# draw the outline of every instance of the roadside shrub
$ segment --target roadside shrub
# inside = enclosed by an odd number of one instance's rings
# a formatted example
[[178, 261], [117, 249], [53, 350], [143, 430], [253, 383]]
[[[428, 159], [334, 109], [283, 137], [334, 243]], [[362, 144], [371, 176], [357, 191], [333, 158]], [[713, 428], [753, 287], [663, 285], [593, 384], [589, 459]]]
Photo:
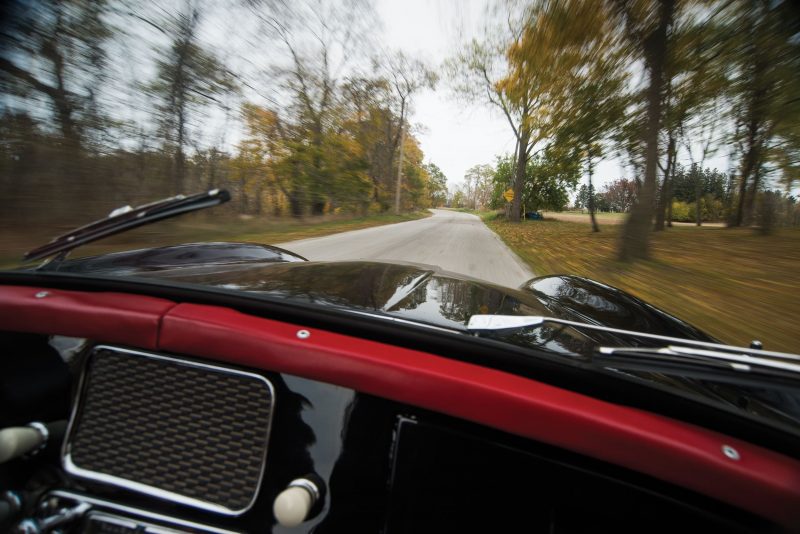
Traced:
[[[702, 221], [716, 221], [723, 220], [725, 215], [725, 207], [722, 201], [708, 195], [700, 199], [701, 205], [701, 217]], [[672, 220], [679, 222], [696, 222], [696, 202], [673, 201], [672, 208]]]
[[702, 198], [702, 221], [720, 221], [724, 219], [725, 215], [725, 207], [722, 200], [714, 198], [710, 195], [707, 195]]
[[682, 201], [673, 201], [672, 206], [672, 220], [680, 222], [694, 222], [695, 219], [694, 214], [694, 206]]

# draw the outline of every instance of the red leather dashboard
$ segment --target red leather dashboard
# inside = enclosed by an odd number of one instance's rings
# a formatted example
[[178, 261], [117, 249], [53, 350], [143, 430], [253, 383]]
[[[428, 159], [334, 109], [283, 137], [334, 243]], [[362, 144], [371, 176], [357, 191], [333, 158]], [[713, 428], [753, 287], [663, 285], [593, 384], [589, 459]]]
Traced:
[[[101, 342], [183, 354], [319, 380], [458, 417], [566, 449], [644, 473], [753, 512], [790, 528], [800, 524], [800, 461], [706, 429], [641, 410], [606, 402], [511, 374], [421, 352], [329, 332], [247, 315], [227, 308], [192, 304], [177, 304], [167, 300], [130, 294], [68, 291], [18, 286], [0, 286], [0, 330], [85, 337]], [[732, 461], [722, 453], [723, 444], [736, 448], [741, 459]], [[303, 339], [296, 334], [302, 328], [311, 334]]]

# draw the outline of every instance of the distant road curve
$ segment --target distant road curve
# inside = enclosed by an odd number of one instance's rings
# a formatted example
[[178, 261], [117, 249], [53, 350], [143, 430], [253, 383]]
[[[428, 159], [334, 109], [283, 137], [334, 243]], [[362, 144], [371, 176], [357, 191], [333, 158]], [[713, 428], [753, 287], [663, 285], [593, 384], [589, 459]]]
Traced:
[[317, 238], [313, 238], [277, 244], [278, 246], [299, 254], [313, 261], [379, 260], [412, 262], [438, 266], [445, 270], [459, 273], [509, 287], [516, 287], [534, 275], [522, 261], [475, 215], [447, 210], [432, 209], [433, 215], [429, 218], [353, 231]]

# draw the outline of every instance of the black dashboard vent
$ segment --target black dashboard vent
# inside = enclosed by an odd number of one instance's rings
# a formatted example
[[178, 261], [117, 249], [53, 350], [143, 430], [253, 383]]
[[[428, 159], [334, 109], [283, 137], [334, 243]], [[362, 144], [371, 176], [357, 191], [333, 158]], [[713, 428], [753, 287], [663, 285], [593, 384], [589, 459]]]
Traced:
[[248, 510], [256, 498], [264, 471], [274, 395], [272, 385], [261, 375], [164, 356], [108, 347], [97, 347], [88, 358], [65, 446], [63, 460], [66, 471], [74, 475], [185, 504], [230, 515], [238, 515]]

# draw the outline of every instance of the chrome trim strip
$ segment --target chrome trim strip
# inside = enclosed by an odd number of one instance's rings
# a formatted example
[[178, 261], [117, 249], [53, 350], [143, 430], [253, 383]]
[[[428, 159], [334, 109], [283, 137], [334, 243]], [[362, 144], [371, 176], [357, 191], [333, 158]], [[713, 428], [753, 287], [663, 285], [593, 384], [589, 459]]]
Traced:
[[[126, 489], [161, 499], [230, 516], [239, 516], [250, 510], [255, 503], [263, 483], [272, 422], [276, 403], [274, 387], [268, 379], [260, 374], [214, 365], [196, 362], [175, 357], [105, 345], [98, 345], [93, 348], [91, 354], [85, 360], [78, 387], [78, 392], [74, 403], [62, 449], [62, 466], [68, 474]], [[265, 438], [266, 444], [256, 489], [250, 501], [244, 508], [235, 510], [221, 505], [186, 496], [123, 478], [81, 468], [73, 462], [71, 454], [71, 440], [82, 405], [87, 371], [91, 360], [99, 350], [104, 350], [169, 362], [175, 364], [260, 380], [268, 389], [271, 403]]]
[[176, 518], [127, 506], [96, 498], [64, 490], [54, 490], [45, 495], [44, 500], [53, 497], [67, 499], [71, 499], [80, 502], [84, 502], [97, 507], [108, 509], [121, 513], [148, 518], [148, 519], [159, 521], [181, 527], [201, 530], [213, 534], [240, 534], [239, 532], [217, 528], [186, 520]]
[[428, 324], [407, 319], [357, 310], [343, 309], [342, 311], [353, 314], [374, 318], [393, 323], [409, 325], [417, 327], [421, 327], [432, 330], [463, 335], [463, 331], [454, 328], [450, 328]]
[[125, 528], [133, 532], [139, 532], [142, 534], [183, 534], [183, 531], [172, 528], [136, 520], [126, 517], [114, 515], [106, 512], [91, 512], [86, 516], [87, 521], [99, 521], [105, 524], [109, 524]]

